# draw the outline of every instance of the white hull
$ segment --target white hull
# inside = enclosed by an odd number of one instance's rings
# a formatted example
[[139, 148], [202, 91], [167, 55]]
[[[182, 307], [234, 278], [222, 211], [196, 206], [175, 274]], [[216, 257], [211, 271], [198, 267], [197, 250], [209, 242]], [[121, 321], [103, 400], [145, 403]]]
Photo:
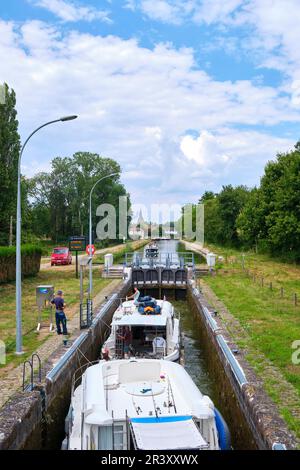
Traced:
[[170, 361], [142, 359], [131, 359], [129, 360], [101, 361], [97, 364], [88, 368], [83, 375], [82, 382], [73, 392], [69, 416], [66, 446], [70, 450], [128, 450], [132, 449], [149, 450], [171, 449], [200, 450], [219, 450], [219, 444], [213, 403], [207, 396], [203, 396], [183, 367]]

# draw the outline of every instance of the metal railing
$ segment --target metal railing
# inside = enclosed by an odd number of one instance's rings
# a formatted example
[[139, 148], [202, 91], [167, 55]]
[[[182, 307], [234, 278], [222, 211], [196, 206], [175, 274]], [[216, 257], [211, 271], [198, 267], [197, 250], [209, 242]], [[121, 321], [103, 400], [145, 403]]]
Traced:
[[222, 334], [221, 336], [220, 334], [216, 336], [217, 341], [225, 356], [228, 362], [229, 363], [234, 374], [241, 387], [248, 382], [244, 372], [242, 368], [229, 347], [225, 339]]
[[[40, 357], [37, 353], [33, 353], [31, 357], [31, 359], [26, 360], [23, 364], [22, 388], [23, 391], [31, 391], [33, 390], [35, 386], [34, 381], [35, 377], [34, 360], [36, 358], [38, 362], [38, 383], [41, 383], [42, 378], [41, 361]], [[27, 364], [30, 368], [30, 381], [26, 386], [26, 368]]]
[[[226, 360], [230, 367], [240, 387], [248, 383], [246, 376], [241, 366], [228, 345], [224, 337], [220, 332], [220, 328], [217, 323], [212, 316], [208, 308], [200, 303], [202, 312], [207, 323], [215, 336], [220, 348], [222, 351]], [[193, 288], [193, 293], [199, 300], [199, 292], [197, 288]]]
[[159, 252], [157, 256], [150, 258], [146, 256], [145, 252], [130, 252], [125, 254], [124, 266], [129, 267], [139, 267], [144, 268], [151, 267], [183, 267], [194, 267], [194, 253], [190, 252]]

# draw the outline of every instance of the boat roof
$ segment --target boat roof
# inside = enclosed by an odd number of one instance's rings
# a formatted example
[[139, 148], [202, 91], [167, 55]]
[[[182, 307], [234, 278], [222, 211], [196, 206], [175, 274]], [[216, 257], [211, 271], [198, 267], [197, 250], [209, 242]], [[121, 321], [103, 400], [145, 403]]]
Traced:
[[127, 325], [130, 326], [166, 326], [168, 318], [171, 318], [173, 314], [173, 308], [171, 303], [167, 301], [161, 300], [157, 300], [157, 304], [161, 307], [161, 314], [142, 314], [138, 311], [138, 307], [134, 305], [134, 301], [127, 301], [122, 303], [113, 315], [112, 326], [123, 326]]
[[172, 436], [171, 443], [173, 450], [180, 449], [199, 449], [208, 447], [207, 443], [199, 432], [191, 416], [187, 415], [182, 416], [169, 416], [157, 418], [156, 417], [138, 418], [132, 418], [131, 423], [136, 442], [137, 448], [141, 450], [167, 450], [170, 445], [170, 436]]
[[[203, 396], [189, 375], [182, 366], [171, 361], [147, 359], [124, 359], [111, 361], [101, 361], [97, 365], [89, 367], [85, 373], [85, 389], [84, 408], [89, 412], [85, 422], [92, 424], [108, 424], [115, 420], [124, 421], [127, 417], [131, 420], [137, 418], [159, 418], [157, 419], [185, 416], [196, 417], [200, 419], [207, 419], [214, 416], [212, 401], [207, 397]], [[139, 424], [146, 424], [141, 421], [135, 421]], [[146, 431], [146, 427], [137, 427]]]

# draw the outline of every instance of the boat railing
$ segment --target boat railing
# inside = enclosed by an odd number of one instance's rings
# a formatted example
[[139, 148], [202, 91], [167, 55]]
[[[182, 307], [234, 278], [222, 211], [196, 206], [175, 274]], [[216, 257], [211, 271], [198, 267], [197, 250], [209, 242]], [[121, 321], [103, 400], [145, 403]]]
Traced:
[[96, 359], [98, 360], [90, 361], [88, 359], [86, 363], [81, 365], [80, 367], [76, 369], [72, 377], [71, 396], [73, 396], [75, 389], [81, 383], [82, 377], [87, 368], [93, 365], [95, 365], [99, 363], [100, 359]]

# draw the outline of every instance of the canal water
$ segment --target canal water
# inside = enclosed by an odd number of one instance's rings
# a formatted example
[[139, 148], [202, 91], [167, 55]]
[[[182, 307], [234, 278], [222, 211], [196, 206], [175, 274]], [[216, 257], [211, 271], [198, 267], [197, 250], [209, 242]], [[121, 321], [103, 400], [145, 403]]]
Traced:
[[[202, 393], [209, 396], [214, 402], [215, 394], [215, 384], [213, 378], [208, 371], [207, 363], [201, 343], [200, 335], [201, 325], [200, 321], [192, 311], [187, 301], [175, 301], [171, 300], [176, 310], [180, 312], [181, 324], [181, 330], [183, 334], [184, 358], [185, 368], [192, 378]], [[179, 241], [175, 240], [163, 240], [158, 242], [158, 246], [159, 252], [172, 253], [177, 253]]]
[[177, 311], [180, 312], [181, 330], [183, 335], [184, 357], [184, 364], [185, 368], [196, 384], [202, 393], [202, 394], [207, 395], [214, 401], [215, 399], [215, 385], [213, 378], [209, 373], [207, 365], [207, 361], [202, 347], [201, 346], [200, 331], [201, 327], [200, 320], [196, 318], [196, 317], [191, 310], [187, 301], [173, 301], [172, 303]]

